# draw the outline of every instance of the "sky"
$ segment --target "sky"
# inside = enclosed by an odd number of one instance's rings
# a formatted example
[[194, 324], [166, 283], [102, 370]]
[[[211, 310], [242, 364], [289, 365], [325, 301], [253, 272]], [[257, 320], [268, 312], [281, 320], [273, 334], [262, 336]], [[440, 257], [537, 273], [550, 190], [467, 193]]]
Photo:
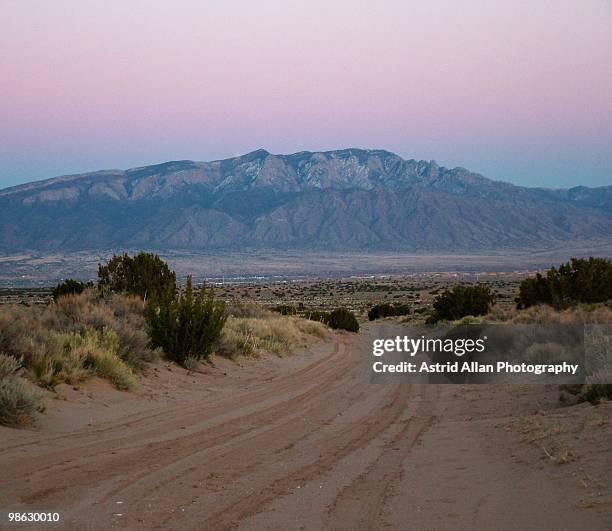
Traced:
[[61, 175], [110, 168], [126, 168], [179, 159], [215, 160], [263, 148], [275, 153], [355, 147], [388, 149], [406, 158], [432, 160], [447, 167], [462, 166], [494, 179], [530, 186], [562, 187], [612, 184], [612, 3], [608, 0], [376, 0], [166, 0], [0, 0], [2, 27], [0, 34], [0, 187]]

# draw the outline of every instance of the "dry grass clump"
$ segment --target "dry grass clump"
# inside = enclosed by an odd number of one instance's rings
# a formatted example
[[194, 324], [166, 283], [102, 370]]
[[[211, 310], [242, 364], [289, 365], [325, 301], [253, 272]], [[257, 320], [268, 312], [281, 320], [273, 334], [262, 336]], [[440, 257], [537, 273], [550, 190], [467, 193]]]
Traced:
[[136, 388], [136, 380], [131, 368], [118, 356], [119, 346], [119, 338], [116, 332], [112, 330], [97, 331], [89, 329], [83, 335], [73, 334], [64, 345], [64, 349], [69, 359], [73, 359], [76, 363], [95, 374], [111, 381], [116, 388], [122, 390], [130, 390]]
[[259, 350], [265, 350], [280, 355], [284, 355], [296, 347], [305, 345], [308, 336], [324, 337], [327, 328], [321, 323], [296, 317], [282, 316], [271, 314], [267, 317], [239, 318], [230, 316], [227, 321], [217, 348], [217, 353], [231, 358], [237, 355], [254, 355]]
[[267, 318], [275, 315], [274, 313], [255, 301], [235, 301], [228, 305], [227, 309], [230, 316], [238, 318]]
[[550, 417], [545, 414], [537, 414], [523, 417], [519, 421], [518, 429], [523, 435], [524, 441], [534, 445], [540, 447], [545, 457], [553, 463], [559, 465], [567, 464], [576, 457], [574, 453], [565, 443], [565, 431], [562, 427], [558, 419]]
[[14, 306], [7, 306], [0, 309], [0, 351], [22, 361], [24, 368], [24, 376], [41, 386], [52, 389], [61, 382], [75, 385], [93, 374], [108, 379], [119, 389], [132, 389], [137, 385], [133, 370], [143, 369], [145, 362], [155, 361], [160, 353], [150, 349], [144, 317], [144, 302], [137, 298], [117, 295], [102, 299], [92, 290], [87, 290], [81, 294], [61, 297], [56, 303], [43, 308], [25, 308]]
[[30, 384], [21, 378], [12, 377], [0, 379], [0, 425], [15, 427], [26, 427], [35, 424], [37, 419], [36, 413], [44, 411], [44, 404], [39, 392]]
[[18, 376], [21, 365], [20, 361], [11, 356], [0, 354], [0, 425], [16, 427], [25, 427], [36, 423], [36, 413], [44, 410], [44, 403], [40, 394], [32, 385]]
[[20, 369], [21, 365], [20, 361], [13, 357], [4, 354], [0, 354], [0, 381], [14, 375]]
[[526, 309], [519, 310], [514, 307], [503, 307], [499, 305], [494, 305], [491, 310], [484, 318], [485, 322], [510, 322], [516, 324], [612, 324], [612, 308], [607, 304], [582, 304], [574, 306], [564, 310], [557, 310], [551, 306], [542, 304], [533, 306]]
[[[536, 324], [585, 325], [586, 381], [584, 385], [561, 385], [560, 400], [568, 405], [586, 401], [597, 403], [603, 399], [612, 400], [612, 335], [609, 330], [612, 323], [612, 308], [609, 303], [581, 304], [562, 310], [557, 310], [548, 305], [536, 305], [519, 311], [515, 308], [507, 309], [493, 308], [486, 318], [486, 322], [503, 322], [515, 324]], [[563, 348], [557, 344], [537, 344], [530, 347], [527, 352], [527, 359], [534, 363], [548, 363], [564, 360]]]
[[560, 363], [564, 361], [571, 361], [572, 357], [568, 354], [563, 346], [557, 343], [549, 342], [542, 343], [534, 343], [527, 348], [525, 355], [526, 360], [530, 363], [535, 364], [553, 364]]
[[550, 306], [546, 305], [538, 305], [522, 310], [514, 310], [511, 319], [514, 324], [520, 324], [612, 324], [612, 308], [603, 304], [595, 304], [589, 305], [583, 304], [560, 311], [556, 310]]
[[485, 321], [485, 317], [483, 316], [477, 316], [467, 315], [469, 316], [465, 316], [458, 320], [453, 321], [454, 326], [455, 325], [470, 325], [481, 324]]

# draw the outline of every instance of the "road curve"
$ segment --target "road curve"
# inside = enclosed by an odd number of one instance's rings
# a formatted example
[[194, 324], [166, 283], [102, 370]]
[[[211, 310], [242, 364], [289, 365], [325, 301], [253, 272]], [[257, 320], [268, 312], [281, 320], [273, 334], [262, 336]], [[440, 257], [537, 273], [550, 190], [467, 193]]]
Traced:
[[[541, 472], [519, 468], [509, 460], [515, 450], [492, 410], [484, 411], [482, 423], [465, 414], [471, 395], [459, 396], [461, 386], [390, 384], [368, 384], [363, 374], [363, 335], [337, 334], [317, 346], [292, 370], [273, 370], [242, 385], [203, 394], [188, 400], [161, 404], [153, 401], [146, 411], [135, 414], [118, 414], [115, 418], [66, 433], [32, 432], [26, 437], [0, 437], [0, 508], [2, 512], [44, 510], [61, 512], [61, 529], [320, 529], [341, 530], [398, 529], [515, 528], [518, 522], [541, 529], [587, 522], [583, 514], [567, 503], [556, 478], [546, 479]], [[490, 408], [509, 401], [492, 398], [478, 401], [479, 407]], [[605, 514], [590, 512], [593, 530], [608, 519]], [[365, 336], [388, 332], [379, 324], [366, 326]]]

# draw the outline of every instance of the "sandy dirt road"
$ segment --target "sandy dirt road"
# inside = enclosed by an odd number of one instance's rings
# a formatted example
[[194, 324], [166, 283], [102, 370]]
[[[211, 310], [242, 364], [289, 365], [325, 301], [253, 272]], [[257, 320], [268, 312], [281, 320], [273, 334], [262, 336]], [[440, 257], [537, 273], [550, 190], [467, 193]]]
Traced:
[[[530, 401], [529, 392], [469, 386], [401, 385], [374, 385], [365, 383], [355, 336], [336, 335], [291, 358], [243, 368], [239, 378], [199, 375], [175, 381], [178, 376], [170, 372], [155, 385], [171, 396], [170, 385], [185, 385], [180, 400], [139, 398], [128, 407], [114, 407], [109, 398], [101, 411], [63, 404], [38, 431], [0, 430], [0, 505], [5, 519], [6, 511], [52, 510], [60, 512], [64, 529], [350, 529], [612, 529], [609, 505], [581, 507], [575, 484], [551, 464], [534, 461], [533, 448], [518, 445], [516, 437], [502, 425]], [[51, 421], [71, 413], [63, 425]], [[376, 326], [364, 333], [377, 334]]]

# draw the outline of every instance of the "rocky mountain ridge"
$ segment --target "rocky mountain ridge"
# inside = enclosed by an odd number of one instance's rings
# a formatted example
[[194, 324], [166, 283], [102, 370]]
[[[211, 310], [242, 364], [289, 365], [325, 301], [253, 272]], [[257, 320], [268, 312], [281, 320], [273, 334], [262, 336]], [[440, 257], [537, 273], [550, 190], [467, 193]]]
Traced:
[[264, 248], [287, 249], [355, 250], [460, 251], [541, 246], [574, 240], [612, 238], [612, 186], [596, 188], [578, 187], [567, 190], [527, 188], [491, 180], [462, 168], [447, 169], [431, 161], [406, 160], [385, 150], [346, 149], [326, 152], [302, 152], [289, 155], [274, 155], [262, 149], [239, 157], [210, 162], [177, 161], [126, 170], [110, 170], [60, 177], [0, 190], [0, 251], [108, 249], [112, 248], [189, 249], [194, 250]]

